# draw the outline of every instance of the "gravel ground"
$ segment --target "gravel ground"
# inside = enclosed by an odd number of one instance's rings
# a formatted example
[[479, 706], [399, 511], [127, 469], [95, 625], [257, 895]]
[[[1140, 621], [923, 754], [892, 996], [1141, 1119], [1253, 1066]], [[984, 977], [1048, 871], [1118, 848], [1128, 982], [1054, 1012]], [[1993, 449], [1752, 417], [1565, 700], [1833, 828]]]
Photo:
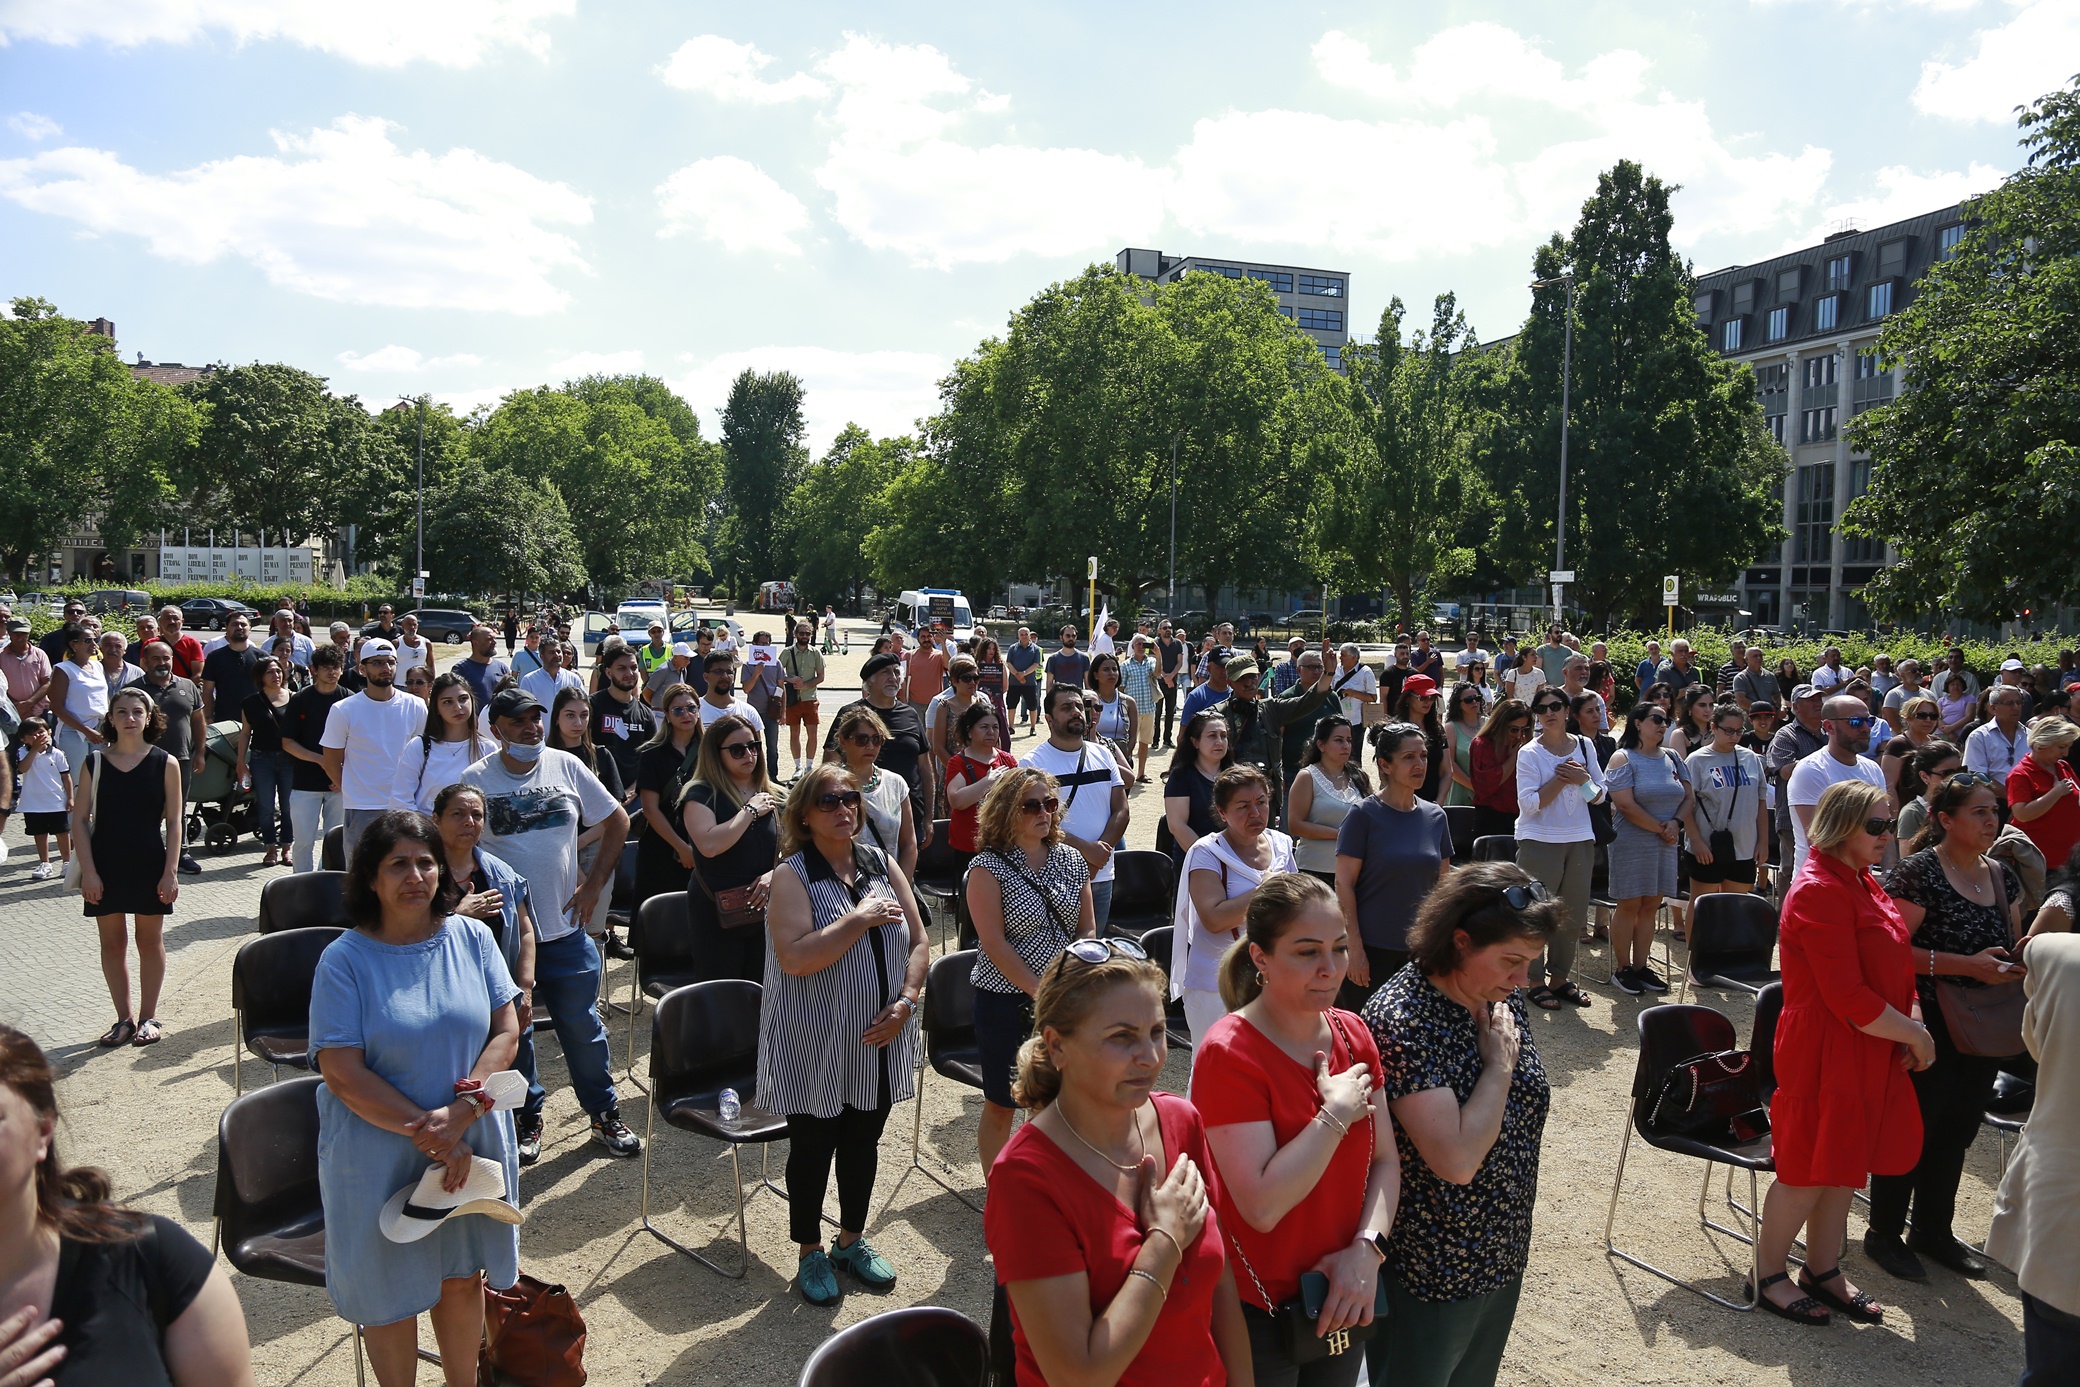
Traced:
[[[1594, 987], [1592, 1008], [1533, 1016], [1556, 1091], [1545, 1136], [1533, 1258], [1502, 1378], [1511, 1385], [1591, 1382], [1757, 1384], [1864, 1381], [1974, 1387], [2012, 1383], [2021, 1369], [2020, 1306], [2011, 1275], [1970, 1283], [1938, 1269], [1920, 1286], [1894, 1282], [1860, 1257], [1861, 1219], [1851, 1218], [1850, 1272], [1889, 1306], [1886, 1325], [1802, 1329], [1760, 1314], [1737, 1314], [1605, 1256], [1600, 1239], [1634, 1063], [1637, 999]], [[890, 1121], [870, 1235], [902, 1278], [886, 1297], [853, 1292], [834, 1310], [810, 1308], [791, 1292], [792, 1253], [781, 1202], [762, 1192], [747, 1207], [752, 1263], [744, 1281], [726, 1281], [647, 1236], [639, 1228], [640, 1163], [607, 1159], [589, 1144], [552, 1039], [543, 1049], [543, 1076], [552, 1093], [543, 1161], [523, 1174], [523, 1269], [572, 1289], [589, 1323], [588, 1366], [595, 1383], [793, 1383], [809, 1353], [833, 1331], [894, 1306], [938, 1303], [986, 1321], [991, 1280], [977, 1214], [909, 1165], [914, 1104], [899, 1104]], [[99, 1052], [89, 1042], [107, 1025], [89, 926], [55, 884], [30, 885], [17, 825], [0, 876], [0, 1007], [27, 1021], [61, 1064], [65, 1157], [107, 1166], [122, 1198], [209, 1235], [217, 1116], [232, 1097], [229, 971], [263, 878], [257, 846], [211, 862], [167, 930], [173, 958], [162, 1014], [170, 1035], [154, 1048]], [[1697, 1164], [1635, 1146], [1618, 1215], [1619, 1245], [1730, 1295], [1739, 1294], [1745, 1246], [1696, 1227]], [[250, 1325], [261, 1384], [352, 1383], [352, 1345], [321, 1291], [234, 1278]], [[729, 1263], [737, 1254], [728, 1155], [686, 1132], [662, 1131], [652, 1159], [652, 1214], [676, 1236]], [[979, 1097], [935, 1077], [926, 1084], [922, 1122], [927, 1164], [979, 1197], [973, 1142]], [[1971, 1152], [1957, 1222], [1968, 1239], [1983, 1236], [1998, 1171], [1989, 1137]], [[1161, 801], [1155, 789], [1135, 794], [1130, 846], [1149, 845]], [[1747, 1034], [1751, 1008], [1740, 994], [1705, 994]], [[624, 1113], [640, 1132], [648, 1112], [641, 1094], [623, 1083]], [[1165, 1086], [1182, 1091], [1190, 1055], [1174, 1052]], [[872, 639], [854, 635], [852, 658], [833, 663], [850, 675]], [[626, 1064], [625, 1017], [613, 1029], [617, 1065]], [[615, 997], [627, 997], [627, 964], [609, 973]], [[1606, 956], [1585, 950], [1585, 973], [1601, 972]], [[247, 1065], [248, 1085], [267, 1081], [261, 1066]], [[746, 1150], [747, 1178], [755, 1183], [758, 1153]], [[648, 1033], [637, 1027], [638, 1075]]]

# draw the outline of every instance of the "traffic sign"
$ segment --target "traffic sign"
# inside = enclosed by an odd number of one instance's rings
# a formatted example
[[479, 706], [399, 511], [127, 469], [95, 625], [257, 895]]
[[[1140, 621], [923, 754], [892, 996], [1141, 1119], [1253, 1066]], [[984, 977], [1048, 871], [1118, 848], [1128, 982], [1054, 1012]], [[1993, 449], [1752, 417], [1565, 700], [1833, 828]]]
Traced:
[[1662, 605], [1669, 607], [1679, 606], [1679, 575], [1668, 575], [1663, 578]]
[[1570, 584], [1576, 581], [1575, 570], [1560, 570], [1556, 569], [1549, 572], [1548, 582], [1560, 584]]

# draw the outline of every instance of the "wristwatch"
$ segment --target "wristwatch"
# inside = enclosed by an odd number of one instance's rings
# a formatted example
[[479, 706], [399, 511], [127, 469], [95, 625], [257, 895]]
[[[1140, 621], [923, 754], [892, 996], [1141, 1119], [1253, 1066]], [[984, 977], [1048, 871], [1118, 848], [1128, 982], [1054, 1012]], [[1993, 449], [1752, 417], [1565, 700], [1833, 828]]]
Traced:
[[1386, 1235], [1376, 1230], [1367, 1229], [1360, 1232], [1359, 1239], [1371, 1247], [1382, 1263], [1386, 1260], [1388, 1239]]

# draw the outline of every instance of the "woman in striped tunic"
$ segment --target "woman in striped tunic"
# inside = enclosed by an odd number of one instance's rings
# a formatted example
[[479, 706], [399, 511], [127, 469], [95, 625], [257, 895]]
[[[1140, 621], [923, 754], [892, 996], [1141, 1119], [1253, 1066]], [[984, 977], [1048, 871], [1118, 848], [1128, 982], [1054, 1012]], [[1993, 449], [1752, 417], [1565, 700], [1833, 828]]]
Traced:
[[[759, 1106], [788, 1117], [790, 1150], [787, 1166], [791, 1232], [800, 1247], [798, 1290], [812, 1305], [829, 1306], [840, 1298], [834, 1267], [845, 1269], [873, 1290], [889, 1290], [896, 1280], [892, 1267], [861, 1237], [877, 1172], [878, 1143], [893, 1102], [912, 1097], [918, 1050], [917, 1003], [925, 981], [929, 944], [909, 881], [883, 851], [855, 841], [863, 810], [860, 790], [843, 766], [825, 762], [796, 780], [782, 815], [783, 865], [772, 878], [756, 1083]], [[835, 1159], [840, 1203], [839, 1238], [826, 1255], [820, 1229], [823, 1200]]]

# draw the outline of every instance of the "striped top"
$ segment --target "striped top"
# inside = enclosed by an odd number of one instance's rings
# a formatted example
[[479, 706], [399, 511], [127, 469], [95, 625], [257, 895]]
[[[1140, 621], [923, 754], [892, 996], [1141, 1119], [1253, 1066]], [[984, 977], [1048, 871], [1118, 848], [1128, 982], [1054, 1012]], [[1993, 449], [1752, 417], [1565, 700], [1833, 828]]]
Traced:
[[[1001, 889], [1004, 937], [1020, 960], [1037, 976], [1055, 960], [1080, 929], [1081, 893], [1089, 878], [1089, 866], [1081, 854], [1063, 842], [1051, 846], [1041, 870], [1035, 876], [1021, 851], [1014, 848], [1009, 855], [986, 849], [976, 856], [969, 871], [988, 870]], [[1020, 990], [1010, 983], [979, 946], [970, 979], [977, 990], [1016, 996]]]
[[[863, 933], [836, 962], [812, 974], [797, 977], [783, 971], [768, 940], [764, 972], [756, 1082], [758, 1106], [778, 1115], [838, 1116], [845, 1106], [869, 1112], [880, 1106], [879, 1086], [885, 1070], [892, 1102], [912, 1097], [919, 1046], [919, 1024], [914, 1013], [896, 1040], [876, 1050], [860, 1040], [879, 1012], [899, 995], [905, 977], [909, 946], [907, 922], [899, 920]], [[827, 860], [813, 848], [786, 858], [783, 865], [799, 878], [809, 896], [814, 929], [827, 928], [870, 895], [894, 899], [888, 858], [874, 847], [854, 845], [856, 893], [837, 877]]]

